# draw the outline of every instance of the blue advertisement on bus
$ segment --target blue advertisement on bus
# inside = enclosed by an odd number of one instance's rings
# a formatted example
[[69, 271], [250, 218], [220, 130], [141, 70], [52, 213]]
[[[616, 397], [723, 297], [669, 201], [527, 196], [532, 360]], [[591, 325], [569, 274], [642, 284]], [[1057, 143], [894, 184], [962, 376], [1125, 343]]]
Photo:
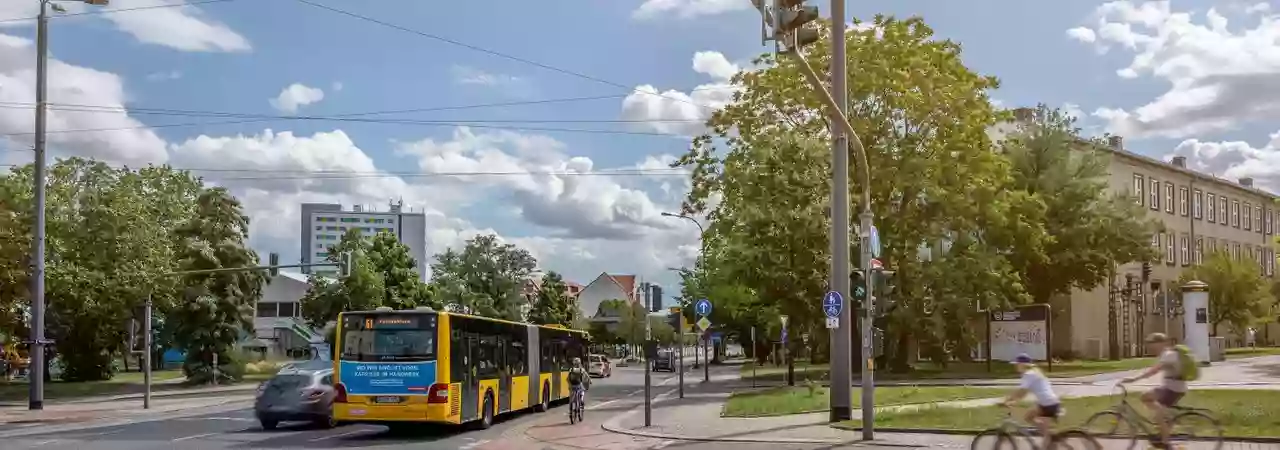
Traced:
[[418, 362], [371, 362], [341, 361], [339, 367], [339, 378], [350, 395], [425, 395], [430, 386], [436, 382], [436, 361]]

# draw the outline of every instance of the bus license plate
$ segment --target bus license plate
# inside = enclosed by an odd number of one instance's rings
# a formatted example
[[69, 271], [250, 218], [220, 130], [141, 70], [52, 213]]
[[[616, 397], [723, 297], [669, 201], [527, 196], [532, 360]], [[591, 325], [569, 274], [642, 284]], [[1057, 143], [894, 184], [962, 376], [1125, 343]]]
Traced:
[[379, 396], [374, 399], [375, 403], [402, 403], [402, 397], [396, 396]]

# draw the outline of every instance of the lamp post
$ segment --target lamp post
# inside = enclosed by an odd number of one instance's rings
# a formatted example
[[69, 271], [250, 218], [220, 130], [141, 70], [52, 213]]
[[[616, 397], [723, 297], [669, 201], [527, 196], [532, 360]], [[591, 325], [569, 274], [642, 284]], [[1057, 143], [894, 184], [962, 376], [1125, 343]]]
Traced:
[[[706, 257], [706, 251], [705, 228], [696, 218], [683, 214], [676, 214], [662, 211], [661, 215], [665, 217], [671, 217], [684, 219], [689, 221], [696, 225], [699, 230], [700, 242], [700, 257]], [[703, 357], [704, 379], [704, 383], [709, 382], [709, 357], [706, 353], [707, 344], [704, 337], [704, 352]], [[695, 357], [698, 355], [695, 350]]]
[[[46, 136], [47, 94], [48, 25], [50, 8], [55, 12], [65, 12], [64, 8], [54, 2], [59, 0], [38, 0], [40, 5], [37, 23], [36, 107], [35, 114], [33, 197], [34, 207], [30, 289], [31, 301], [30, 365], [29, 410], [42, 410], [44, 397], [45, 347], [49, 342], [45, 339], [45, 304], [44, 293], [46, 225], [45, 216], [46, 180]], [[79, 0], [78, 2], [100, 6], [108, 5], [108, 0]]]

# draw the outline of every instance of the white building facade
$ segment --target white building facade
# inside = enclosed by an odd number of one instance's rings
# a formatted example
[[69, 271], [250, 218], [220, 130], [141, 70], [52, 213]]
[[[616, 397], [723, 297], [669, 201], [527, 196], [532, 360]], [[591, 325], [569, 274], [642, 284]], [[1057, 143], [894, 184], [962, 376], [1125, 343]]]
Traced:
[[322, 330], [316, 330], [311, 327], [301, 318], [300, 301], [305, 295], [309, 286], [307, 276], [299, 273], [281, 272], [270, 280], [263, 288], [262, 296], [255, 306], [254, 329], [254, 336], [267, 347], [267, 355], [275, 358], [298, 359], [308, 359], [313, 356], [328, 357], [329, 350]]
[[[410, 254], [416, 261], [419, 277], [425, 280], [427, 265], [425, 227], [425, 215], [420, 212], [409, 212], [404, 210], [402, 204], [392, 203], [387, 211], [377, 211], [357, 205], [345, 210], [341, 204], [303, 203], [301, 208], [300, 262], [304, 264], [324, 262], [328, 255], [327, 249], [340, 241], [341, 237], [350, 229], [360, 229], [365, 236], [371, 237], [380, 232], [390, 232], [409, 248]], [[314, 272], [325, 277], [336, 274], [336, 268], [303, 268], [304, 273]]]

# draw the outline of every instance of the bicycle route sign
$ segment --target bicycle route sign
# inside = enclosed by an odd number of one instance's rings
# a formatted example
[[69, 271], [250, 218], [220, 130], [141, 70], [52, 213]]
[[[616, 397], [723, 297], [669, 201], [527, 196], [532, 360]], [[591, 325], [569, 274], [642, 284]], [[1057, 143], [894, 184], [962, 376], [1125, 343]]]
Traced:
[[823, 298], [823, 311], [828, 318], [838, 318], [843, 308], [843, 296], [837, 291], [829, 291]]

